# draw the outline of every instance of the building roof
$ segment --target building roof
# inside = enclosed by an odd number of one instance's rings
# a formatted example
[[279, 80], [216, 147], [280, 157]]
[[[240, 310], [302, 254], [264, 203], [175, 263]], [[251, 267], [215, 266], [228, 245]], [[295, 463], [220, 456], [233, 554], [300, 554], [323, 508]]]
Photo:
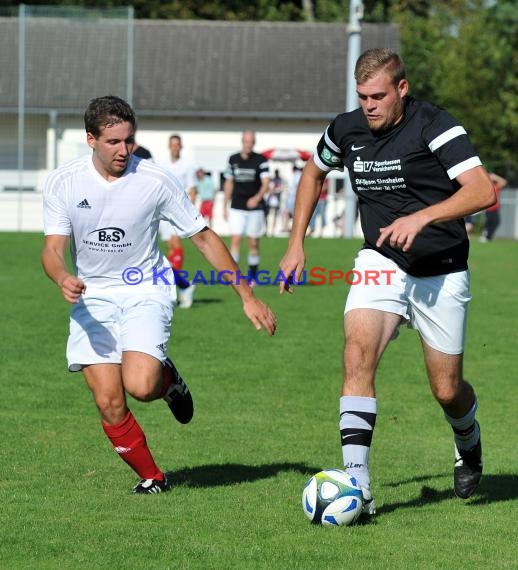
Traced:
[[[347, 27], [343, 24], [307, 23], [134, 20], [133, 25], [133, 81], [132, 102], [139, 115], [200, 117], [251, 116], [256, 117], [315, 118], [332, 114], [344, 108], [346, 95]], [[110, 93], [128, 98], [127, 82], [128, 72], [127, 46], [128, 24], [126, 20], [27, 18], [25, 29], [25, 106], [29, 112], [47, 112], [53, 108], [61, 113], [82, 111], [93, 97]], [[0, 18], [0, 89], [0, 111], [16, 112], [18, 104], [18, 79], [19, 23], [17, 18]], [[383, 46], [399, 50], [399, 32], [397, 26], [388, 24], [363, 24], [361, 50]]]

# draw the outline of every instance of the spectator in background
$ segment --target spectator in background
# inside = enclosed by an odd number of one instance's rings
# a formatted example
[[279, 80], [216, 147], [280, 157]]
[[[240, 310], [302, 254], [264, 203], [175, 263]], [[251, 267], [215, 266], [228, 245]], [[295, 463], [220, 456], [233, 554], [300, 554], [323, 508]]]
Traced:
[[295, 203], [298, 184], [302, 173], [303, 167], [302, 163], [296, 162], [293, 166], [292, 172], [293, 172], [292, 178], [288, 187], [285, 207], [283, 211], [283, 232], [290, 232], [290, 222], [293, 217], [293, 215], [295, 208]]
[[489, 176], [494, 187], [497, 199], [497, 202], [492, 206], [486, 209], [484, 213], [484, 227], [483, 232], [479, 240], [484, 243], [492, 240], [500, 224], [501, 219], [500, 212], [500, 194], [502, 189], [507, 186], [508, 182], [506, 179], [490, 171]]
[[280, 210], [282, 193], [284, 188], [284, 181], [277, 168], [274, 172], [274, 176], [271, 181], [267, 197], [267, 213], [266, 218], [267, 232], [268, 234], [268, 228], [271, 228], [269, 235], [274, 235], [279, 211]]
[[320, 238], [322, 235], [327, 223], [326, 220], [327, 209], [328, 193], [328, 181], [326, 178], [323, 183], [322, 190], [320, 194], [319, 198], [309, 224], [309, 235], [314, 237], [317, 226], [318, 219], [320, 221]]
[[475, 226], [478, 215], [479, 214], [471, 214], [473, 215], [469, 215], [464, 218], [465, 226], [466, 231], [469, 238], [472, 236]]
[[197, 180], [196, 185], [196, 192], [198, 197], [201, 201], [200, 208], [200, 212], [210, 228], [212, 226], [213, 212], [213, 208], [215, 193], [215, 189], [212, 178], [201, 166], [196, 172], [196, 176]]

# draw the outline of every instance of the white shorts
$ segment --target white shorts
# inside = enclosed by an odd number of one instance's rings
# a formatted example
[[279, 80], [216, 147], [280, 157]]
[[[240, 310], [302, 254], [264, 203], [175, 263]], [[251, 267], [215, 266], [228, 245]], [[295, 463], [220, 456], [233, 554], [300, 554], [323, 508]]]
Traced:
[[172, 224], [169, 221], [161, 220], [159, 224], [159, 235], [162, 241], [167, 242], [172, 236], [176, 236], [178, 235]]
[[229, 211], [229, 218], [228, 218], [230, 234], [250, 237], [253, 238], [259, 238], [263, 236], [265, 232], [265, 215], [263, 210], [245, 210], [230, 208]]
[[109, 363], [120, 364], [122, 360], [122, 353], [126, 351], [136, 351], [148, 354], [163, 362], [166, 358], [173, 310], [174, 287], [163, 287], [148, 293], [129, 293], [118, 288], [114, 291], [93, 290], [88, 289], [79, 302], [73, 306], [70, 319], [70, 333], [67, 346], [68, 371], [75, 372], [90, 364]]
[[360, 251], [355, 260], [354, 272], [347, 281], [357, 283], [350, 286], [345, 307], [345, 313], [353, 309], [370, 308], [401, 315], [409, 327], [417, 330], [423, 339], [430, 347], [447, 354], [460, 354], [464, 352], [468, 303], [471, 299], [469, 270], [430, 277], [413, 277], [402, 270], [391, 260], [372, 250], [366, 249]]

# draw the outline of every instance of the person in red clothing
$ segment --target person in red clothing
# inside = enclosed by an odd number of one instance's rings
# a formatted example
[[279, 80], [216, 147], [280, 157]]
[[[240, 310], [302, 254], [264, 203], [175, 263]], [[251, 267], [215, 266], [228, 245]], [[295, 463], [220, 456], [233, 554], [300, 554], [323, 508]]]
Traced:
[[494, 186], [497, 199], [495, 204], [485, 210], [485, 218], [484, 229], [480, 239], [481, 243], [493, 240], [494, 235], [500, 224], [501, 219], [500, 214], [500, 193], [502, 189], [507, 186], [508, 182], [506, 179], [490, 171], [489, 176]]

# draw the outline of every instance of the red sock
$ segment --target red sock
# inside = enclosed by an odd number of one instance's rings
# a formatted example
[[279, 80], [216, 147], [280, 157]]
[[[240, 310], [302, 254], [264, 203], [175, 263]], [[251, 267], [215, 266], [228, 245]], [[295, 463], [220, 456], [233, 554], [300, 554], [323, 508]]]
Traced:
[[145, 436], [141, 428], [130, 411], [128, 413], [122, 421], [115, 425], [110, 425], [102, 422], [102, 426], [105, 433], [110, 440], [115, 450], [124, 461], [138, 474], [141, 479], [151, 479], [164, 480], [164, 474], [155, 463], [147, 444]]
[[184, 249], [181, 247], [177, 247], [169, 254], [168, 259], [171, 264], [173, 269], [178, 271], [182, 269], [184, 256]]

